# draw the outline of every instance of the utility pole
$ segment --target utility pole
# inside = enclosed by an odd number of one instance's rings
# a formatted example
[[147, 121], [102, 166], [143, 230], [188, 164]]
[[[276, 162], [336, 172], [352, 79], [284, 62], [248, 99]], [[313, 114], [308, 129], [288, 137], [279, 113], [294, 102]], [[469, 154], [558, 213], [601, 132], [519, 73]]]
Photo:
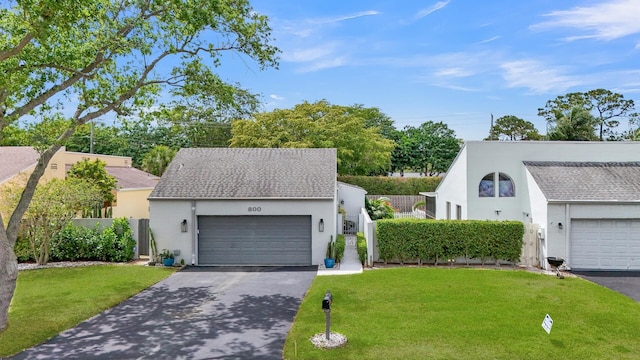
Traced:
[[494, 137], [494, 128], [493, 130], [494, 122], [494, 118], [492, 112], [491, 115], [491, 124], [490, 131], [489, 136], [490, 134], [490, 140], [495, 140]]

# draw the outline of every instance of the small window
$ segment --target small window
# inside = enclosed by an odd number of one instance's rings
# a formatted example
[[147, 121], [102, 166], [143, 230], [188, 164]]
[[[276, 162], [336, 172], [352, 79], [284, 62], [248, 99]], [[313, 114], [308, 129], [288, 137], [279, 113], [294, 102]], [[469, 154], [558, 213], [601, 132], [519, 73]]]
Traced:
[[456, 205], [456, 218], [457, 220], [461, 220], [462, 218], [462, 206], [460, 205]]
[[502, 197], [514, 197], [515, 195], [515, 191], [514, 184], [511, 178], [507, 175], [503, 173], [499, 173], [499, 196]]
[[451, 219], [451, 204], [450, 202], [446, 202], [446, 219], [449, 220]]
[[494, 185], [494, 173], [490, 173], [483, 177], [479, 185], [479, 197], [493, 197], [495, 196]]
[[50, 168], [53, 170], [57, 170], [58, 166], [57, 163], [51, 163]]

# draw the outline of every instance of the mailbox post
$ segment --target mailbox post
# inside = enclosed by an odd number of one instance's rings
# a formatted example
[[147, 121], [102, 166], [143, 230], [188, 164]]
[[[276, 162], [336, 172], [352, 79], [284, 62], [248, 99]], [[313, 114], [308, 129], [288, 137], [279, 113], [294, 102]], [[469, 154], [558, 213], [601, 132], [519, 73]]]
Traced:
[[329, 289], [327, 291], [322, 301], [322, 308], [324, 311], [326, 315], [326, 330], [325, 332], [326, 340], [330, 340], [330, 316], [332, 300], [332, 295]]

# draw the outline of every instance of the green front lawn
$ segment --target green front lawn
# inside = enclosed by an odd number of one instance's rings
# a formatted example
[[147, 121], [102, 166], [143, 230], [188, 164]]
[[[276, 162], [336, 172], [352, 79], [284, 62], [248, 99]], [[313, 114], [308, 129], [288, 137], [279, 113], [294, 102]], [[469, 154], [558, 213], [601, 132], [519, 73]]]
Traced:
[[23, 271], [19, 273], [16, 290], [9, 311], [9, 327], [0, 334], [0, 356], [8, 356], [40, 343], [73, 326], [119, 303], [173, 273], [174, 269], [156, 267], [111, 265], [71, 268], [55, 268]]
[[[285, 345], [285, 359], [589, 359], [637, 359], [640, 352], [640, 304], [625, 296], [578, 278], [557, 279], [556, 277], [522, 271], [436, 268], [399, 268], [367, 271], [361, 275], [316, 277], [300, 308]], [[321, 301], [327, 289], [333, 292], [332, 330], [347, 336], [348, 344], [341, 348], [328, 350], [316, 349], [309, 340], [316, 333], [324, 332], [325, 316], [321, 308]], [[546, 314], [550, 315], [554, 321], [551, 333], [547, 334], [541, 325]]]

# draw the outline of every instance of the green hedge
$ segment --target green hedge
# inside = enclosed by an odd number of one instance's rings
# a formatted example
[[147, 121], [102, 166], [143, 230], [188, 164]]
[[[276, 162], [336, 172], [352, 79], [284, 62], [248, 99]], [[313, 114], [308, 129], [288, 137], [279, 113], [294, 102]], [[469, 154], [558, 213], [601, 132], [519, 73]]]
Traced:
[[367, 260], [367, 245], [364, 233], [360, 232], [356, 232], [356, 244], [358, 256], [361, 263], [361, 264], [365, 265]]
[[336, 238], [335, 244], [336, 248], [335, 250], [336, 254], [336, 257], [335, 262], [337, 263], [341, 261], [344, 256], [344, 254], [346, 246], [346, 238], [344, 234], [338, 234]]
[[338, 176], [338, 181], [362, 187], [370, 194], [391, 195], [416, 195], [420, 192], [431, 192], [435, 190], [441, 179], [440, 177], [413, 177], [409, 178], [372, 176]]
[[76, 226], [70, 223], [52, 240], [50, 259], [52, 261], [73, 261], [82, 260], [116, 262], [125, 262], [133, 259], [136, 242], [133, 237], [131, 229], [126, 218], [118, 218], [114, 220], [112, 225], [101, 232], [96, 228], [92, 229], [80, 226]]
[[385, 261], [394, 260], [404, 263], [406, 261], [432, 261], [436, 264], [458, 258], [473, 259], [481, 260], [483, 264], [489, 259], [500, 261], [518, 262], [521, 254], [524, 225], [517, 221], [444, 220], [396, 219], [398, 220], [377, 220], [377, 237], [379, 258]]

